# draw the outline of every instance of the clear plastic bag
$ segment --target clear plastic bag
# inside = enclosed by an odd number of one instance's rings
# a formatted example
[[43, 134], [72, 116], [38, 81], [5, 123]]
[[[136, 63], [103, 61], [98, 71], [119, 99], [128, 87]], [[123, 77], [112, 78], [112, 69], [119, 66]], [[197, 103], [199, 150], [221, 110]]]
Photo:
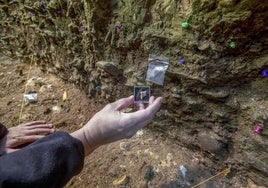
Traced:
[[146, 80], [147, 80], [154, 83], [159, 85], [163, 85], [164, 83], [165, 73], [169, 65], [169, 59], [165, 57], [159, 56], [153, 55], [155, 54], [150, 54], [149, 57], [149, 65], [148, 67]]
[[37, 102], [38, 100], [38, 94], [36, 93], [33, 93], [29, 94], [23, 94], [23, 97], [26, 104], [33, 103], [33, 102]]

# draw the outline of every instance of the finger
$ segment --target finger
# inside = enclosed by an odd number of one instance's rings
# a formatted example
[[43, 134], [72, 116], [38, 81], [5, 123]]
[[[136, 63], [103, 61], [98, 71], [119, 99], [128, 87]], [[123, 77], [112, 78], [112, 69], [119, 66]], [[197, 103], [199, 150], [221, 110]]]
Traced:
[[[141, 127], [147, 125], [153, 118], [153, 117], [157, 111], [158, 111], [160, 107], [162, 102], [162, 98], [157, 98], [151, 105], [146, 108], [147, 109], [137, 111], [132, 113], [124, 114], [126, 118], [126, 125], [130, 126], [128, 127], [130, 128], [135, 127], [136, 124], [140, 124], [142, 126], [138, 126]], [[142, 124], [143, 122], [144, 124], [144, 125]]]
[[25, 127], [25, 129], [29, 130], [33, 129], [42, 128], [50, 129], [54, 127], [53, 126], [52, 124], [40, 124], [42, 125], [37, 125]]
[[45, 137], [45, 135], [30, 135], [28, 136], [22, 137], [17, 141], [19, 141], [17, 145], [18, 147], [20, 145], [34, 142], [40, 139]]
[[39, 129], [26, 130], [26, 135], [45, 135], [50, 134], [55, 132], [55, 130], [54, 129], [50, 129], [38, 128]]
[[154, 96], [151, 96], [149, 100], [149, 105], [150, 105], [154, 102], [155, 98]]
[[153, 100], [153, 102], [145, 109], [154, 114], [159, 110], [161, 105], [163, 101], [163, 98], [161, 97], [156, 98], [158, 99]]
[[35, 141], [44, 137], [46, 136], [44, 135], [29, 135], [27, 136], [17, 137], [13, 140], [10, 141], [10, 143], [7, 143], [8, 147], [11, 148], [15, 148], [19, 146], [34, 142]]
[[47, 122], [45, 121], [33, 121], [35, 122], [31, 122], [23, 124], [17, 125], [20, 126], [31, 126], [40, 124], [44, 124]]
[[114, 108], [114, 109], [119, 111], [126, 108], [132, 104], [134, 103], [134, 97], [133, 95], [131, 96], [130, 97], [121, 99], [111, 104], [112, 108]]
[[6, 151], [7, 154], [10, 153], [20, 150], [18, 149], [7, 148]]
[[136, 103], [137, 107], [139, 110], [143, 110], [145, 108], [143, 103], [141, 101], [140, 103]]

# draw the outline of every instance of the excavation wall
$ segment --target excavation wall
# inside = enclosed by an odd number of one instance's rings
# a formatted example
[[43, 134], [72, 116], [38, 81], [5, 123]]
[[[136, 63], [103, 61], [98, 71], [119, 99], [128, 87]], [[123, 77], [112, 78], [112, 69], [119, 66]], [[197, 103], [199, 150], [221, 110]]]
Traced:
[[[32, 58], [45, 71], [53, 72], [65, 80], [77, 84], [93, 98], [103, 103], [131, 94], [135, 85], [150, 85], [154, 95], [162, 95], [165, 99], [164, 105], [150, 128], [163, 132], [178, 143], [194, 150], [202, 150], [205, 156], [211, 159], [215, 164], [223, 167], [230, 166], [236, 175], [241, 175], [241, 182], [249, 178], [259, 185], [268, 186], [268, 89], [268, 56], [267, 52], [268, 40], [268, 3], [262, 0], [124, 0], [113, 1], [101, 0], [97, 1], [91, 0], [75, 1], [67, 0], [33, 1], [0, 1], [0, 53], [14, 58], [18, 58], [29, 64]], [[156, 85], [146, 81], [146, 76], [149, 54], [155, 54], [167, 57], [170, 61], [163, 86]], [[253, 132], [257, 125], [263, 127], [262, 131]]]

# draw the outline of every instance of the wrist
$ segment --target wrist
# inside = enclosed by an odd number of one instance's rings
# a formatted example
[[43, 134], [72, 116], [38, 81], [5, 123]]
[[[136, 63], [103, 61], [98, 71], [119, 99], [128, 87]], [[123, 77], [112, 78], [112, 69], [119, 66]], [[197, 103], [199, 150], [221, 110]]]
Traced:
[[83, 145], [84, 149], [85, 155], [86, 156], [92, 153], [98, 146], [95, 146], [92, 141], [91, 137], [87, 134], [84, 128], [82, 128], [76, 131], [71, 134], [73, 137], [81, 141]]
[[80, 140], [83, 145], [85, 156], [86, 156], [93, 152], [94, 150], [89, 143], [87, 139], [83, 128], [80, 129], [72, 133], [71, 132], [71, 136], [79, 140]]

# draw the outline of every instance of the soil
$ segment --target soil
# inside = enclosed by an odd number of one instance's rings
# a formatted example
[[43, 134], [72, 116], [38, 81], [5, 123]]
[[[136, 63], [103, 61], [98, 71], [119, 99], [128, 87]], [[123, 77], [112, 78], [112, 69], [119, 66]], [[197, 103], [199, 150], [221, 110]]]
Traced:
[[[85, 158], [85, 163], [83, 171], [71, 180], [66, 187], [172, 187], [190, 187], [212, 176], [221, 171], [225, 170], [213, 165], [212, 161], [204, 157], [201, 153], [192, 151], [179, 145], [176, 141], [168, 138], [162, 133], [145, 128], [137, 133], [133, 138], [121, 141], [98, 148], [94, 153]], [[99, 110], [104, 106], [97, 101], [92, 99], [74, 85], [70, 83], [66, 83], [55, 75], [43, 72], [35, 65], [33, 65], [28, 79], [29, 66], [18, 61], [12, 60], [5, 57], [1, 57], [1, 68], [0, 77], [1, 81], [0, 102], [1, 109], [0, 114], [0, 121], [9, 127], [15, 126], [20, 123], [36, 120], [45, 120], [53, 124], [57, 131], [64, 131], [71, 132], [77, 130], [82, 126]], [[221, 175], [204, 184], [199, 187], [241, 187], [246, 184], [230, 174], [227, 176]], [[21, 119], [20, 116], [21, 106], [25, 85], [28, 87], [26, 93], [38, 93], [38, 102], [23, 105]], [[182, 166], [187, 169], [185, 179], [183, 176], [181, 168]], [[63, 93], [67, 92], [67, 100], [63, 102]]]
[[[164, 133], [150, 130], [150, 126], [138, 132], [132, 139], [117, 142], [98, 148], [93, 154], [85, 158], [84, 168], [81, 173], [72, 179], [66, 187], [154, 187], [190, 187], [212, 176], [221, 171], [226, 170], [213, 165], [211, 161], [198, 152], [194, 152], [179, 145], [175, 140], [167, 138]], [[29, 71], [29, 66], [18, 61], [12, 60], [5, 57], [1, 57], [0, 65], [1, 64], [0, 80], [1, 87], [0, 96], [0, 121], [9, 127], [15, 126], [20, 123], [36, 120], [45, 120], [53, 124], [57, 131], [64, 131], [71, 132], [76, 130], [82, 126], [99, 110], [104, 106], [86, 95], [83, 91], [79, 90], [75, 85], [65, 82], [54, 75], [43, 72], [35, 65], [33, 65], [27, 82], [27, 75]], [[243, 187], [239, 179], [230, 173], [227, 177], [221, 175], [206, 183], [199, 187]], [[20, 119], [21, 104], [25, 87], [26, 82], [27, 88], [26, 93], [38, 93], [38, 102], [24, 105]], [[183, 177], [181, 169], [183, 165], [187, 170], [185, 178]], [[63, 102], [63, 93], [67, 92], [67, 100]]]

